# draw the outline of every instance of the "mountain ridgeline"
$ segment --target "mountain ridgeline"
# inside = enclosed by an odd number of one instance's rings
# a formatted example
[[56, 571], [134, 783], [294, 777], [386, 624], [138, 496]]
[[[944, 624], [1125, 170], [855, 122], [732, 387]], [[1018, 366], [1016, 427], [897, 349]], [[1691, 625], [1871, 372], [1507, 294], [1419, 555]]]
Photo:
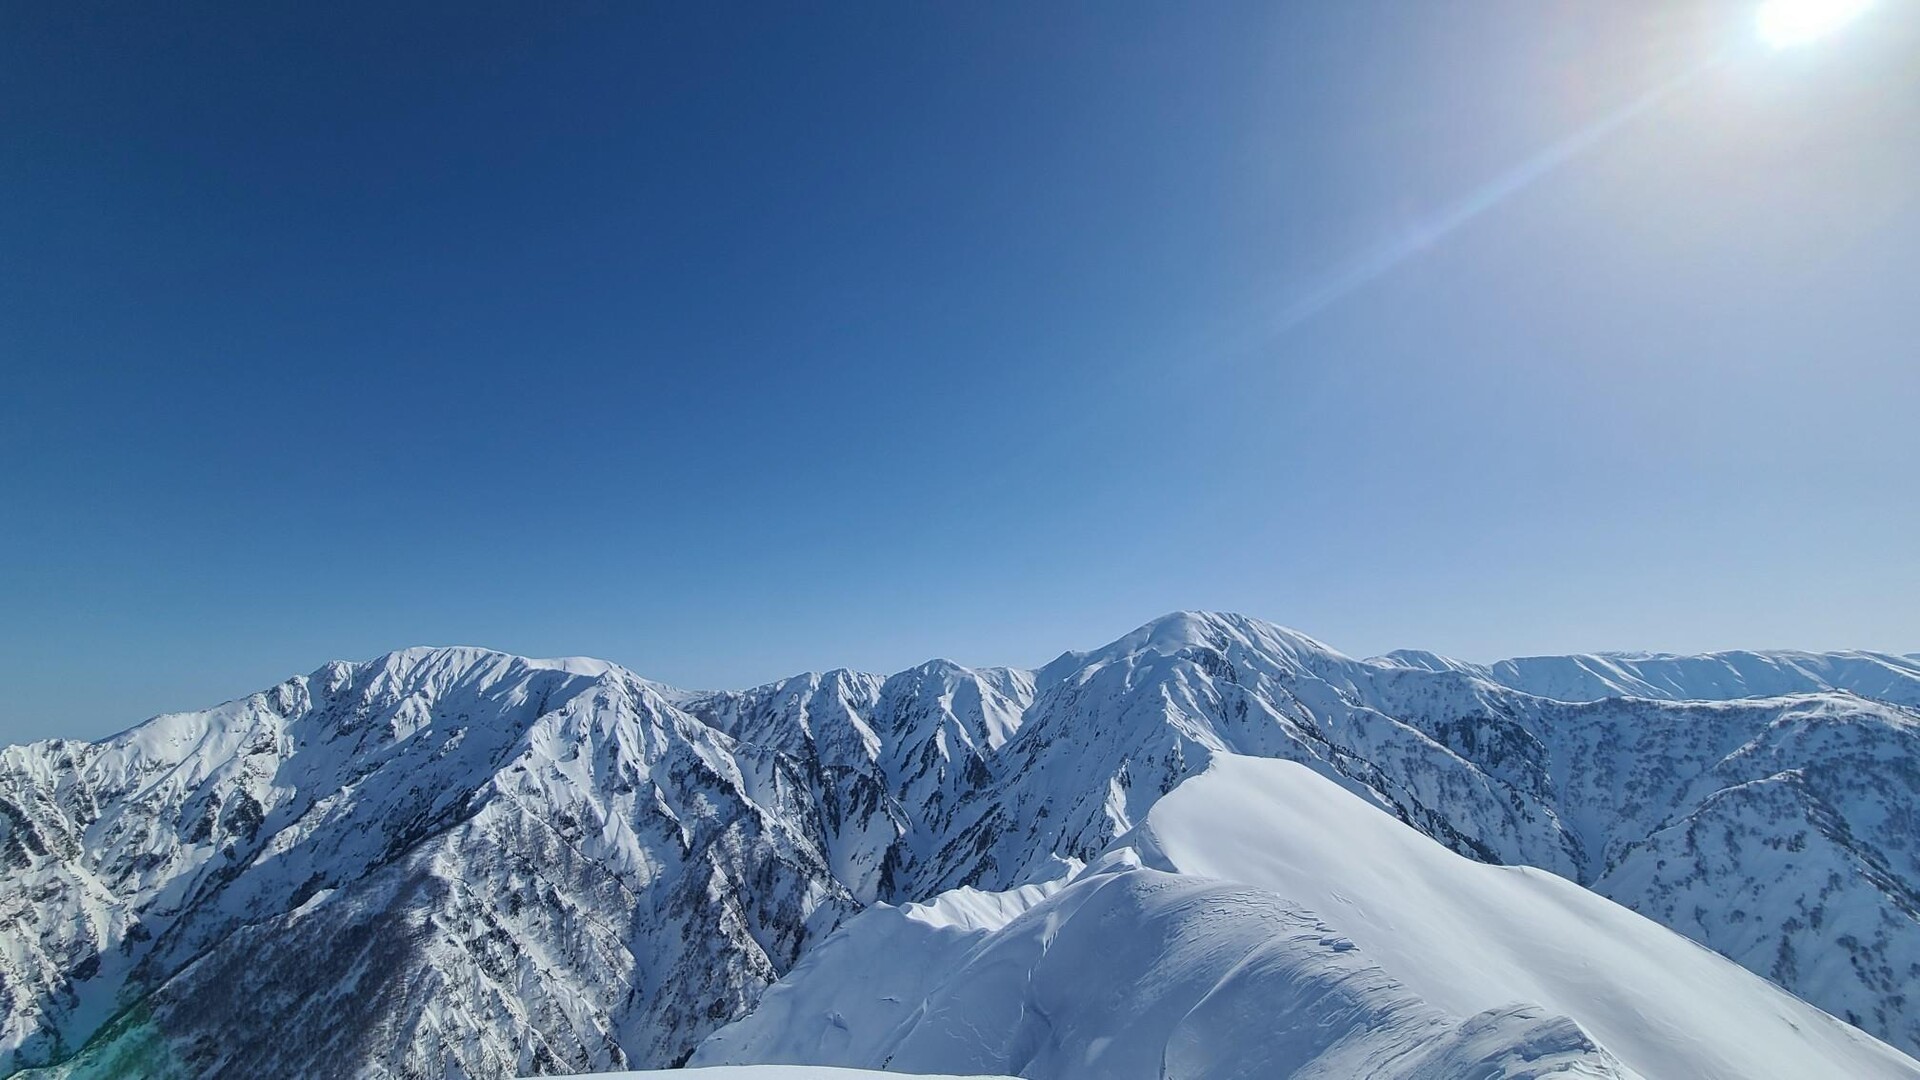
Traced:
[[[50, 741], [0, 750], [0, 1075], [493, 1077], [680, 1065], [724, 1025], [767, 1024], [755, 1005], [839, 929], [890, 917], [895, 905], [981, 895], [1008, 919], [1040, 903], [1186, 926], [1210, 905], [1234, 908], [1224, 933], [1266, 941], [1273, 980], [1311, 976], [1336, 1004], [1372, 981], [1401, 988], [1363, 1001], [1407, 1034], [1446, 1032], [1427, 1059], [1381, 1042], [1311, 1050], [1355, 1075], [1416, 1076], [1499, 1059], [1571, 1062], [1588, 1075], [1637, 1075], [1587, 1016], [1442, 1001], [1378, 960], [1398, 943], [1320, 948], [1332, 911], [1210, 893], [1165, 846], [1141, 843], [1157, 804], [1191, 780], [1249, 758], [1285, 760], [1470, 861], [1544, 869], [1671, 929], [1899, 1050], [1920, 1045], [1920, 659], [1872, 653], [1583, 656], [1470, 665], [1419, 652], [1358, 661], [1295, 632], [1237, 615], [1181, 613], [1032, 671], [929, 663], [889, 677], [835, 670], [739, 692], [680, 692], [599, 660], [531, 660], [475, 649], [409, 649], [360, 664], [339, 662], [206, 712], [163, 715], [102, 742]], [[1028, 1077], [1084, 1075], [1059, 1058], [1008, 1052], [986, 1065]], [[1237, 1076], [1189, 1053], [1158, 1076]], [[1231, 791], [1298, 783], [1279, 772]], [[921, 1053], [918, 1064], [969, 1071]]]

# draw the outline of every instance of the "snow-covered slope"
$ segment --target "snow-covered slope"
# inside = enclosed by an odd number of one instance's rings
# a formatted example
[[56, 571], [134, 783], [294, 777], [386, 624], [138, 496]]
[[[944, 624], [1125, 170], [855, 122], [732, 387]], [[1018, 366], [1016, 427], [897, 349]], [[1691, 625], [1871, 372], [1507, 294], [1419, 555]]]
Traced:
[[1138, 826], [1163, 796], [1225, 754], [1298, 761], [1453, 849], [1480, 861], [1543, 867], [1665, 923], [1908, 1051], [1920, 1047], [1920, 854], [1920, 721], [1886, 664], [1794, 663], [1824, 673], [1815, 693], [1702, 702], [1613, 697], [1579, 703], [1528, 694], [1487, 673], [1435, 660], [1354, 660], [1302, 635], [1241, 616], [1181, 613], [1030, 672], [930, 663], [888, 678], [839, 670], [736, 693], [675, 692], [599, 660], [532, 661], [473, 649], [411, 649], [362, 664], [337, 663], [214, 711], [161, 717], [101, 743], [48, 742], [0, 751], [0, 1069], [52, 1062], [63, 1076], [111, 1075], [136, 1060], [147, 1075], [475, 1075], [673, 1065], [714, 1028], [738, 1017], [833, 928], [876, 902], [911, 903], [962, 885], [993, 892], [1065, 878]]
[[1277, 1077], [1634, 1076], [1568, 1019], [1520, 1004], [1461, 1017], [1414, 994], [1311, 911], [1263, 890], [1116, 864], [1096, 870], [1002, 926], [957, 927], [912, 909], [870, 908], [821, 945], [745, 1019], [714, 1034], [695, 1055], [695, 1064], [733, 1060], [853, 1063], [909, 1071], [1009, 1072], [1036, 1080], [1217, 1080]]
[[1712, 1078], [1920, 1077], [1919, 1064], [1672, 932], [1547, 872], [1469, 862], [1298, 764], [1223, 755], [1157, 805], [1095, 865], [1051, 896], [1029, 889], [1000, 908], [1003, 919], [956, 918], [953, 909], [987, 910], [983, 896], [943, 897], [928, 905], [866, 911], [817, 948], [745, 1018], [709, 1037], [694, 1062], [764, 1061], [1015, 1073], [1036, 1080], [1130, 1078], [1630, 1076]]
[[1920, 1065], [1658, 925], [1555, 876], [1528, 867], [1496, 867], [1468, 862], [1287, 763], [1221, 758], [1208, 775], [1164, 801], [1135, 842], [1145, 861], [1187, 874], [1245, 882], [1327, 912], [1363, 953], [1372, 955], [1427, 999], [1456, 1012], [1494, 1007], [1515, 997], [1573, 1017], [1605, 1047], [1648, 1076], [1914, 1076]]
[[337, 1075], [346, 1061], [374, 1075], [506, 1074], [672, 1062], [707, 1028], [745, 1009], [819, 928], [829, 928], [858, 906], [829, 870], [811, 816], [773, 813], [754, 802], [729, 738], [672, 707], [651, 685], [613, 666], [537, 663], [475, 650], [407, 650], [364, 665], [336, 665], [209, 713], [163, 717], [103, 743], [11, 747], [0, 760], [8, 871], [0, 896], [7, 1033], [18, 1063], [66, 1059], [78, 1075]]

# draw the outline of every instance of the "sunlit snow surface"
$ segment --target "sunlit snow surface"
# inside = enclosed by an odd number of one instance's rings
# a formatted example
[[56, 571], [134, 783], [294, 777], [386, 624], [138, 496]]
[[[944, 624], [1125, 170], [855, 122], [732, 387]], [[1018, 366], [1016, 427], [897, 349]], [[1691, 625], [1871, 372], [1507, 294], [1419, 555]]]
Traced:
[[1915, 1062], [1656, 924], [1547, 872], [1482, 865], [1458, 856], [1305, 768], [1292, 763], [1226, 755], [1156, 804], [1144, 823], [1063, 890], [1023, 894], [1023, 911], [996, 928], [976, 916], [985, 907], [975, 895], [862, 914], [821, 945], [746, 1018], [710, 1036], [693, 1062], [782, 1061], [967, 1072], [1008, 1072], [1038, 1080], [1116, 1078], [1399, 1077], [1916, 1077]]

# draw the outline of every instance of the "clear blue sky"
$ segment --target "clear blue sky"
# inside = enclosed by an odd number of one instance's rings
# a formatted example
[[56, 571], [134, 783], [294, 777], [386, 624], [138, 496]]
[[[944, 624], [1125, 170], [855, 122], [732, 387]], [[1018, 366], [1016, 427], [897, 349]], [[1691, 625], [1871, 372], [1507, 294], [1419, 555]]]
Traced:
[[[1471, 658], [1605, 648], [1920, 647], [1920, 6], [1892, 0], [1826, 42], [1774, 54], [1754, 43], [1751, 3], [1365, 0], [1341, 4], [797, 5], [7, 5], [0, 33], [0, 740], [107, 733], [157, 711], [206, 706], [322, 664], [424, 642], [606, 657], [679, 685], [743, 685], [826, 665], [890, 671], [938, 654], [973, 663], [1039, 663], [1179, 607], [1234, 609], [1296, 626], [1358, 655], [1413, 645]], [[1684, 82], [1619, 124], [1605, 118], [1678, 78]]]

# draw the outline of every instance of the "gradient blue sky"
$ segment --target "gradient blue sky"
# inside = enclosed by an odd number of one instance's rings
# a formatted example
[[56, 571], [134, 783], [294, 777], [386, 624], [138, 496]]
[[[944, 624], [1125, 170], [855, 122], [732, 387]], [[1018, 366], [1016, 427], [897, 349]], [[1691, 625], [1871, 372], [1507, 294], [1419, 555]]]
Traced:
[[[1239, 610], [1295, 626], [1359, 655], [1412, 645], [1469, 657], [1614, 648], [1920, 647], [1920, 6], [1895, 0], [1818, 46], [1774, 54], [1754, 43], [1751, 3], [1605, 0], [1367, 0], [1341, 4], [803, 5], [6, 5], [0, 28], [0, 739], [99, 735], [161, 710], [206, 706], [322, 664], [423, 642], [605, 657], [679, 685], [743, 685], [826, 665], [893, 670], [930, 657], [1032, 665], [1183, 606]], [[1605, 118], [1677, 78], [1684, 83], [1622, 123]]]

